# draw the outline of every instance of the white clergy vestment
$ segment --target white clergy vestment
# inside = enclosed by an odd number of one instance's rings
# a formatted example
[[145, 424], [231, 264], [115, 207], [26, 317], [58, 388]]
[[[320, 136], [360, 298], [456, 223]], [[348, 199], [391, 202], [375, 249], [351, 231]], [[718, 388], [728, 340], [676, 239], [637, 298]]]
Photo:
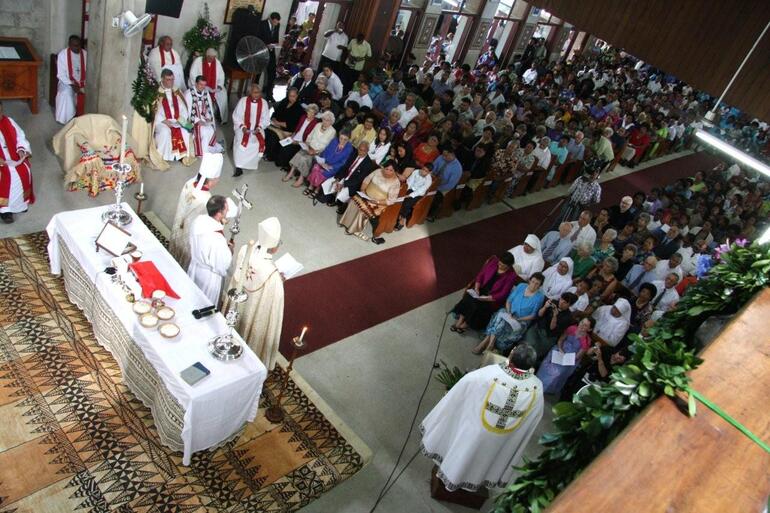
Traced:
[[198, 57], [193, 60], [190, 68], [188, 84], [189, 89], [195, 88], [195, 79], [199, 76], [204, 76], [207, 80], [207, 89], [213, 96], [219, 111], [222, 122], [225, 123], [228, 117], [228, 101], [227, 92], [225, 88], [225, 75], [221, 63], [218, 59], [214, 58], [214, 67], [216, 75], [214, 83], [211, 83], [208, 76], [203, 72], [203, 61], [204, 57]]
[[194, 154], [190, 145], [190, 133], [184, 128], [179, 128], [179, 133], [183, 141], [186, 150], [183, 154], [179, 149], [174, 148], [172, 137], [172, 129], [162, 122], [167, 119], [163, 103], [164, 95], [168, 103], [172, 120], [174, 120], [174, 111], [173, 96], [176, 95], [178, 110], [176, 120], [187, 122], [189, 118], [189, 109], [183, 94], [177, 89], [162, 89], [161, 96], [156, 104], [157, 108], [154, 121], [154, 138], [157, 150], [161, 154], [163, 159], [167, 161], [180, 160], [186, 156]]
[[542, 383], [531, 371], [516, 373], [506, 362], [483, 367], [464, 376], [441, 400], [421, 423], [422, 440], [421, 449], [424, 454], [435, 462], [439, 468], [437, 475], [449, 491], [460, 489], [475, 491], [482, 487], [504, 487], [511, 481], [513, 473], [513, 466], [519, 464], [526, 446], [542, 417], [544, 405]]
[[[156, 46], [152, 48], [148, 56], [148, 63], [152, 72], [159, 84], [161, 80], [161, 73], [163, 69], [168, 69], [172, 71], [174, 75], [174, 87], [182, 91], [186, 89], [184, 78], [183, 65], [179, 55], [172, 47], [171, 51], [165, 51]], [[161, 57], [161, 51], [163, 54]]]
[[[24, 188], [16, 166], [10, 165], [12, 161], [8, 146], [2, 132], [0, 130], [0, 147], [6, 160], [10, 174], [10, 186], [9, 191], [8, 204], [4, 206], [0, 205], [0, 213], [19, 213], [28, 209], [28, 201], [24, 199]], [[22, 149], [31, 154], [31, 146], [25, 135], [24, 131], [20, 127], [13, 119], [7, 117], [16, 132], [16, 150]], [[28, 159], [26, 163], [22, 163], [21, 166], [30, 166]], [[31, 180], [31, 166], [30, 169], [30, 178]]]
[[224, 225], [207, 215], [199, 215], [192, 223], [190, 237], [190, 252], [191, 262], [187, 271], [188, 275], [210, 300], [212, 305], [217, 305], [223, 281], [226, 276], [232, 260], [232, 254], [227, 244], [227, 240], [223, 232]]
[[[245, 280], [244, 286], [249, 298], [240, 308], [237, 331], [269, 370], [275, 367], [280, 340], [284, 308], [284, 293], [283, 280], [274, 263], [270, 254], [262, 254], [256, 250], [252, 253]], [[234, 271], [228, 289], [235, 287], [240, 288], [240, 277], [248, 246], [244, 245], [238, 253], [237, 261], [238, 265]], [[226, 309], [226, 301], [222, 309]]]
[[206, 190], [199, 190], [195, 187], [196, 181], [195, 177], [186, 182], [181, 191], [170, 233], [169, 244], [169, 251], [183, 269], [188, 269], [190, 262], [190, 239], [191, 227], [195, 219], [201, 215], [206, 215], [206, 204], [212, 194]]
[[[250, 97], [244, 97], [239, 100], [236, 106], [232, 116], [234, 134], [233, 147], [233, 156], [235, 167], [246, 169], [257, 169], [263, 154], [260, 150], [260, 144], [255, 134], [249, 134], [247, 144], [244, 148], [243, 143], [243, 134], [242, 129], [245, 125], [245, 117], [247, 101]], [[248, 102], [250, 110], [249, 127], [252, 131], [258, 126], [262, 132], [262, 136], [264, 139], [264, 130], [270, 125], [270, 108], [266, 100], [259, 98], [262, 105], [261, 117], [257, 119], [258, 102]]]
[[184, 95], [188, 107], [190, 111], [190, 116], [189, 120], [193, 125], [193, 131], [190, 137], [192, 146], [189, 151], [196, 156], [200, 156], [204, 153], [213, 153], [223, 150], [216, 140], [216, 124], [213, 105], [210, 94], [206, 91], [199, 93], [196, 89], [192, 88], [187, 90]]
[[[68, 61], [68, 47], [58, 52], [57, 59], [57, 80], [58, 78], [57, 93], [55, 103], [55, 118], [58, 123], [65, 124], [69, 122], [76, 114], [76, 92], [71, 88], [72, 82], [69, 72]], [[71, 58], [73, 76], [79, 80], [81, 73], [81, 60], [80, 55], [73, 52]], [[83, 56], [83, 62], [87, 62], [87, 55], [85, 50], [81, 48], [80, 52]]]

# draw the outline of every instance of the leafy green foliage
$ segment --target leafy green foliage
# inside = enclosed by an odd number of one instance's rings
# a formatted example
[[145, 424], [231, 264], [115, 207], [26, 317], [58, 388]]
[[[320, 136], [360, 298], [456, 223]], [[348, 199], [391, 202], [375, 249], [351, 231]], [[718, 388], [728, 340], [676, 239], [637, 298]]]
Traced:
[[136, 78], [132, 84], [132, 95], [131, 104], [139, 115], [149, 123], [152, 123], [154, 119], [154, 106], [159, 96], [159, 84], [154, 78], [148, 65], [142, 58], [137, 74]]
[[210, 21], [208, 4], [205, 2], [203, 13], [197, 20], [195, 25], [184, 34], [183, 39], [183, 45], [189, 51], [191, 55], [204, 55], [206, 50], [210, 48], [218, 49], [224, 41], [226, 37], [226, 33], [221, 33], [217, 26], [213, 25]]
[[466, 373], [456, 366], [450, 369], [446, 363], [442, 360], [440, 362], [441, 370], [436, 374], [435, 379], [446, 387], [446, 390], [449, 391]]
[[[587, 388], [569, 403], [558, 403], [553, 408], [555, 431], [542, 436], [539, 442], [545, 449], [536, 460], [526, 461], [517, 469], [521, 475], [496, 500], [494, 513], [539, 513], [615, 438], [646, 405], [662, 394], [670, 396], [687, 390], [689, 383], [687, 373], [703, 362], [695, 355], [694, 332], [706, 318], [713, 315], [734, 313], [770, 283], [770, 245], [734, 246], [720, 255], [721, 262], [710, 270], [708, 276], [690, 287], [675, 309], [665, 314], [648, 333], [646, 337], [633, 336], [632, 356], [623, 366], [615, 368], [608, 383]], [[695, 413], [694, 401], [688, 401], [690, 415]]]

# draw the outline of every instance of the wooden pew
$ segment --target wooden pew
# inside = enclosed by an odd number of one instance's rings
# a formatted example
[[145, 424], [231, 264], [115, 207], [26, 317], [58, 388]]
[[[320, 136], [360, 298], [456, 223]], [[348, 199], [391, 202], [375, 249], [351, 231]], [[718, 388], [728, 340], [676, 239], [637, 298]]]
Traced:
[[547, 174], [547, 170], [539, 166], [536, 166], [533, 171], [533, 175], [530, 181], [530, 188], [529, 192], [537, 192], [542, 189], [545, 183]]
[[583, 160], [579, 161], [575, 161], [569, 164], [567, 170], [564, 180], [564, 184], [571, 184], [576, 178], [579, 174], [582, 169], [583, 165]]
[[545, 188], [550, 188], [560, 184], [569, 164], [565, 163], [558, 166], [552, 179], [546, 182]]
[[506, 193], [510, 185], [514, 178], [513, 176], [507, 176], [501, 180], [497, 180], [497, 187], [493, 196], [490, 200], [488, 204], [493, 204], [501, 201]]
[[533, 171], [529, 171], [520, 176], [518, 181], [514, 187], [514, 189], [512, 192], [511, 197], [514, 198], [525, 194], [528, 185], [533, 175]]
[[486, 197], [489, 187], [493, 182], [490, 172], [485, 178], [481, 184], [477, 187], [473, 193], [473, 197], [466, 207], [467, 211], [473, 210], [480, 207]]
[[612, 162], [609, 163], [604, 172], [609, 172], [613, 171], [621, 159], [624, 152], [627, 146], [625, 142], [621, 147], [614, 151], [615, 156]]
[[425, 196], [415, 203], [412, 213], [412, 216], [407, 221], [406, 227], [409, 228], [416, 225], [423, 224], [425, 221], [429, 212], [432, 202], [435, 196], [439, 181], [434, 178]]
[[[385, 233], [389, 233], [393, 232], [398, 219], [398, 216], [403, 202], [397, 202], [389, 206], [388, 205], [378, 218], [378, 222], [376, 227], [373, 231], [373, 237], [380, 237]], [[399, 193], [399, 198], [406, 196], [407, 187], [406, 183], [402, 183]]]
[[470, 177], [470, 172], [465, 171], [462, 175], [456, 187], [443, 196], [443, 200], [437, 215], [436, 216], [437, 219], [451, 216], [454, 212], [454, 203], [458, 197], [458, 195], [462, 189], [466, 187], [466, 184]]

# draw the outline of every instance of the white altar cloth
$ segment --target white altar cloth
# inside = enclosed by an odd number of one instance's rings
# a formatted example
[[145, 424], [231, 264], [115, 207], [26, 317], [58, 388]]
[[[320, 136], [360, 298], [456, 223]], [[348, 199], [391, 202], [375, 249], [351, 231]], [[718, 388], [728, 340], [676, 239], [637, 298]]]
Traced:
[[[132, 214], [133, 221], [125, 227], [132, 235], [131, 240], [143, 254], [142, 261], [151, 260], [181, 299], [166, 298], [166, 304], [175, 310], [174, 322], [181, 328], [181, 334], [173, 340], [164, 339], [157, 330], [142, 327], [119, 285], [112, 283], [111, 278], [103, 272], [113, 258], [103, 250], [96, 252], [94, 242], [103, 226], [101, 216], [107, 206], [57, 213], [46, 228], [50, 239], [48, 250], [52, 273], [58, 275], [63, 271], [70, 298], [84, 311], [91, 322], [98, 342], [112, 353], [123, 371], [124, 380], [132, 391], [152, 410], [161, 441], [175, 450], [183, 449], [183, 464], [189, 465], [192, 453], [214, 447], [231, 437], [256, 416], [263, 383], [267, 376], [266, 367], [239, 336], [235, 335], [245, 348], [242, 357], [232, 362], [220, 362], [208, 353], [207, 344], [211, 338], [226, 331], [225, 320], [221, 312], [197, 321], [192, 315], [192, 310], [208, 306], [209, 301], [128, 205], [124, 204], [124, 209]], [[180, 378], [180, 371], [199, 361], [211, 371], [210, 375], [192, 387]], [[69, 286], [76, 281], [71, 277], [81, 270], [97, 294], [88, 294], [88, 284]], [[183, 418], [179, 419], [164, 390], [156, 390], [161, 382], [183, 411]], [[121, 331], [104, 312], [108, 308], [128, 335], [128, 340], [115, 333]], [[152, 369], [132, 352], [131, 341], [139, 348]], [[134, 282], [136, 297], [140, 297], [138, 283]], [[180, 436], [183, 448], [178, 447]]]

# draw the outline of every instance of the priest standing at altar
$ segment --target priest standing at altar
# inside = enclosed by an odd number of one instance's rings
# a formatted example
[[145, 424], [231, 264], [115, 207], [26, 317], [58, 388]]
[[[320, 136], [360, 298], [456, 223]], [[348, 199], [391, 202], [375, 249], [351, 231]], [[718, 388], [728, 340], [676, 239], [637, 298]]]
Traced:
[[[284, 311], [284, 296], [283, 279], [272, 258], [280, 246], [281, 228], [279, 220], [274, 216], [261, 222], [258, 226], [258, 236], [257, 247], [251, 254], [244, 278], [242, 273], [247, 251], [247, 245], [242, 246], [235, 261], [239, 263], [233, 273], [228, 289], [244, 287], [249, 299], [240, 308], [240, 316], [238, 322], [237, 331], [269, 370], [274, 368], [278, 352]], [[223, 312], [228, 306], [224, 303]]]
[[85, 50], [81, 48], [81, 39], [76, 35], [70, 35], [68, 42], [68, 47], [59, 52], [57, 58], [57, 76], [58, 82], [55, 106], [55, 118], [58, 123], [66, 125], [73, 117], [83, 115], [85, 106], [85, 88], [87, 55]]
[[192, 89], [195, 85], [195, 80], [197, 76], [202, 76], [206, 79], [207, 89], [211, 95], [212, 101], [219, 110], [220, 119], [222, 124], [226, 124], [228, 117], [228, 99], [227, 92], [225, 88], [225, 77], [222, 65], [217, 56], [217, 52], [213, 47], [206, 50], [205, 57], [196, 57], [192, 62], [189, 72], [189, 88]]
[[158, 45], [149, 51], [148, 62], [155, 78], [160, 82], [162, 77], [162, 72], [165, 68], [171, 70], [174, 76], [174, 87], [184, 92], [185, 88], [183, 66], [180, 56], [173, 48], [173, 41], [171, 37], [167, 36], [162, 36], [158, 41]]
[[161, 74], [160, 98], [156, 103], [156, 108], [154, 124], [154, 139], [157, 150], [165, 161], [180, 160], [188, 156], [190, 133], [186, 127], [189, 125], [189, 110], [183, 93], [174, 86], [174, 74], [166, 68]]
[[543, 414], [544, 404], [542, 383], [535, 375], [536, 351], [527, 344], [521, 344], [512, 350], [507, 362], [486, 366], [467, 374], [455, 384], [420, 424], [423, 435], [421, 447], [423, 454], [434, 461], [438, 467], [436, 475], [450, 492], [460, 489], [475, 492], [484, 487], [506, 487], [512, 479], [515, 466], [521, 462], [523, 453]]
[[189, 120], [192, 126], [192, 131], [191, 135], [193, 152], [196, 157], [200, 157], [207, 153], [222, 153], [224, 149], [216, 138], [216, 123], [214, 105], [211, 96], [207, 90], [207, 80], [201, 75], [197, 75], [194, 86], [187, 90], [184, 95], [185, 101], [190, 110]]
[[265, 129], [270, 125], [270, 108], [266, 100], [262, 98], [261, 86], [252, 83], [249, 96], [241, 98], [236, 106], [232, 116], [234, 133], [233, 148], [233, 156], [235, 168], [234, 176], [241, 176], [243, 168], [256, 170], [265, 151]]
[[35, 202], [30, 164], [28, 158], [31, 153], [30, 145], [23, 130], [10, 118], [3, 114], [3, 106], [0, 102], [0, 219], [7, 224], [14, 223], [14, 213], [25, 212], [30, 204]]
[[[190, 240], [190, 253], [191, 261], [187, 271], [188, 275], [208, 298], [212, 305], [218, 305], [222, 285], [232, 262], [232, 253], [233, 245], [229, 242], [224, 233], [224, 226], [231, 210], [230, 202], [224, 196], [214, 195], [206, 202], [206, 213], [195, 218], [191, 227]], [[233, 213], [237, 208], [231, 208]]]
[[223, 155], [219, 153], [209, 153], [203, 155], [197, 176], [192, 178], [185, 183], [180, 194], [175, 215], [171, 229], [169, 240], [169, 251], [183, 269], [188, 269], [190, 262], [190, 227], [198, 216], [207, 214], [206, 203], [211, 197], [211, 191], [218, 183], [223, 165]]

